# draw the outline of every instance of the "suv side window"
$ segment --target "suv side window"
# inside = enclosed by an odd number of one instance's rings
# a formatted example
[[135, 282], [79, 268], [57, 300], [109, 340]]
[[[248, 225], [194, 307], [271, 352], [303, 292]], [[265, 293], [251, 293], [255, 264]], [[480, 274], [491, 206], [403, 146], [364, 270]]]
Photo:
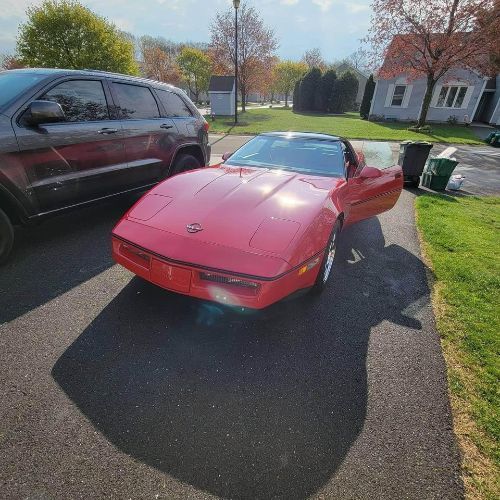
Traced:
[[57, 102], [62, 108], [65, 114], [67, 121], [74, 122], [109, 120], [109, 113], [107, 103], [101, 80], [69, 80], [55, 86], [38, 99], [43, 100], [47, 100]]
[[166, 111], [166, 115], [169, 117], [192, 117], [192, 114], [190, 110], [183, 100], [175, 93], [160, 89], [156, 89], [158, 96], [164, 107]]
[[157, 103], [150, 89], [147, 87], [124, 83], [113, 82], [113, 87], [119, 102], [118, 110], [120, 118], [131, 119], [146, 119], [159, 118], [160, 115]]

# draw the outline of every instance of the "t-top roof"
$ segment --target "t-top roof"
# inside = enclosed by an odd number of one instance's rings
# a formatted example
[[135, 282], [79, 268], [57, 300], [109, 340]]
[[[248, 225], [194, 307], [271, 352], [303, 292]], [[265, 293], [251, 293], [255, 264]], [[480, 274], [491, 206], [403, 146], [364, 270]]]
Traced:
[[210, 80], [209, 88], [209, 92], [232, 92], [234, 88], [234, 83], [235, 79], [234, 76], [212, 76]]

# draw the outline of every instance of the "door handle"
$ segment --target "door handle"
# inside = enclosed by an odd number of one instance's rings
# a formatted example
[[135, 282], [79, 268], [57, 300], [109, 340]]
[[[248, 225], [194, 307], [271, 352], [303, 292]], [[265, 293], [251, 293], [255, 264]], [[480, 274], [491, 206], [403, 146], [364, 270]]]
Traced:
[[103, 128], [99, 130], [96, 133], [105, 135], [117, 133], [118, 131], [118, 129], [112, 128]]
[[395, 176], [395, 178], [399, 178], [403, 175], [400, 173], [396, 173]]
[[160, 128], [165, 129], [169, 129], [173, 128], [173, 125], [171, 125], [164, 123], [165, 124], [161, 124], [160, 127]]

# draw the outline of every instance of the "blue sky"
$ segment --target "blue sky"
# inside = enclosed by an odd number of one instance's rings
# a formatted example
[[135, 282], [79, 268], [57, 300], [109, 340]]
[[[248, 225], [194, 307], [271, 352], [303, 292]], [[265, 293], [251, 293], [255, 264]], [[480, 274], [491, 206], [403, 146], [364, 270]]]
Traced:
[[[280, 43], [278, 55], [283, 58], [299, 59], [307, 48], [319, 47], [327, 61], [338, 60], [350, 54], [360, 46], [359, 39], [365, 35], [370, 21], [370, 0], [243, 0], [257, 8], [268, 26], [274, 28]], [[112, 21], [121, 28], [139, 36], [144, 34], [159, 35], [177, 41], [209, 42], [209, 26], [215, 11], [227, 8], [232, 4], [231, 0], [81, 0], [83, 4]], [[33, 4], [40, 4], [42, 0], [0, 0], [0, 54], [14, 52], [17, 27], [25, 18], [26, 8]]]

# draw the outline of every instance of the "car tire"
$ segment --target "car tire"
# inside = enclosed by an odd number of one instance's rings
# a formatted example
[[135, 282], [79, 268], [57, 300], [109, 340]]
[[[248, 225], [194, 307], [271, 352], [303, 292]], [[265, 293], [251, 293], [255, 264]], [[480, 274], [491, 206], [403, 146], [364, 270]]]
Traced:
[[186, 154], [181, 154], [176, 157], [171, 170], [171, 176], [187, 171], [197, 169], [202, 166], [197, 158], [192, 155]]
[[317, 278], [310, 292], [317, 294], [322, 292], [326, 287], [332, 274], [332, 270], [335, 268], [336, 254], [336, 250], [338, 242], [338, 239], [341, 228], [341, 223], [337, 220], [327, 243], [325, 252]]
[[10, 220], [3, 210], [0, 209], [0, 265], [7, 261], [13, 245], [14, 241], [14, 230]]

